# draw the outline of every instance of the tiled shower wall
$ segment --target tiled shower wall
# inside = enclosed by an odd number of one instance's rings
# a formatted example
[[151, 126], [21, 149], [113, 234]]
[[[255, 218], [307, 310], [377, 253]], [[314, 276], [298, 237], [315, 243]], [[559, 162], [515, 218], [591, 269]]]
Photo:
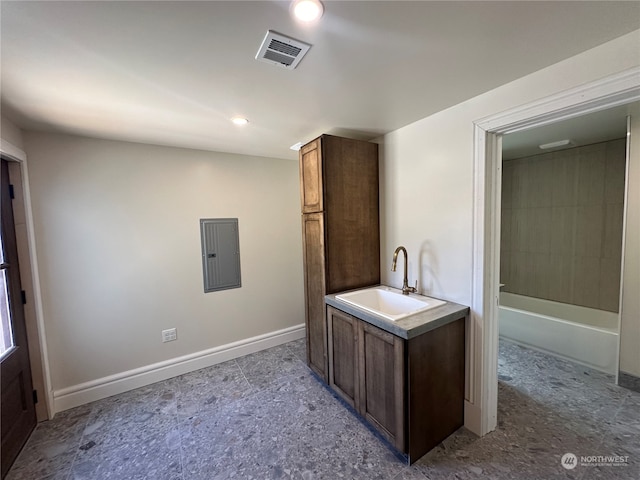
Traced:
[[503, 163], [501, 258], [501, 283], [506, 284], [502, 291], [617, 312], [619, 299], [625, 172], [625, 138], [602, 143], [507, 161]]

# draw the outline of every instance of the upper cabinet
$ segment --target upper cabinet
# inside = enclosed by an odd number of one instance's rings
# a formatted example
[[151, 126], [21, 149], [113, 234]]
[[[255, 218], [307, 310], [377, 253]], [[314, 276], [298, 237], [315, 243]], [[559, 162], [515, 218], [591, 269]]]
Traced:
[[320, 151], [321, 143], [321, 139], [316, 139], [301, 148], [299, 155], [300, 167], [301, 191], [302, 213], [314, 213], [323, 211], [322, 166], [322, 157]]
[[322, 135], [301, 148], [299, 155], [300, 166], [302, 214], [321, 213], [324, 230], [323, 242], [327, 294], [359, 287], [378, 284], [380, 280], [379, 200], [378, 144], [328, 135]]

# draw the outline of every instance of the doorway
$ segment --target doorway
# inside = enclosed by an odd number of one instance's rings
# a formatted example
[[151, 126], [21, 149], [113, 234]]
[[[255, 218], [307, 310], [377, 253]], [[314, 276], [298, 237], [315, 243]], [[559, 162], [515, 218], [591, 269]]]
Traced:
[[0, 404], [1, 410], [1, 446], [2, 450], [1, 473], [3, 479], [36, 425], [36, 417], [28, 347], [18, 260], [18, 253], [13, 212], [8, 160], [2, 157], [0, 172], [0, 234], [1, 238], [0, 261], [1, 288], [0, 293], [0, 310], [2, 314], [2, 336], [0, 356], [1, 394]]
[[622, 247], [627, 155], [627, 118], [630, 108], [625, 105], [506, 135], [502, 142], [501, 222], [499, 334], [501, 338], [613, 375], [617, 375]]
[[495, 429], [497, 424], [497, 406], [498, 380], [497, 376], [500, 245], [501, 166], [502, 140], [503, 135], [537, 127], [595, 112], [640, 101], [640, 68], [634, 68], [519, 107], [478, 120], [474, 124], [474, 203], [472, 299], [471, 303], [472, 319], [469, 336], [471, 353], [476, 367], [470, 371], [473, 409], [469, 408], [470, 418], [480, 435], [485, 435]]

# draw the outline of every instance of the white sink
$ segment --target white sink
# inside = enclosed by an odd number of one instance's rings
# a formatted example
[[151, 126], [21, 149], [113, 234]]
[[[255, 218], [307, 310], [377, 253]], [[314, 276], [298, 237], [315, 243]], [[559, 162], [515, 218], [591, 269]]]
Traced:
[[350, 304], [390, 320], [395, 321], [445, 304], [446, 302], [417, 294], [403, 295], [401, 290], [396, 289], [384, 286], [379, 286], [343, 294], [336, 295], [336, 299]]

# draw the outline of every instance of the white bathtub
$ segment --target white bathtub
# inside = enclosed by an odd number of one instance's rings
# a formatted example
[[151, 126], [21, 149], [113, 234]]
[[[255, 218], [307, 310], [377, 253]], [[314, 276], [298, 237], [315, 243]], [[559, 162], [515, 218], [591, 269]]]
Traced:
[[594, 309], [502, 292], [500, 296], [499, 319], [499, 335], [505, 339], [553, 354], [613, 375], [617, 370], [618, 314]]

